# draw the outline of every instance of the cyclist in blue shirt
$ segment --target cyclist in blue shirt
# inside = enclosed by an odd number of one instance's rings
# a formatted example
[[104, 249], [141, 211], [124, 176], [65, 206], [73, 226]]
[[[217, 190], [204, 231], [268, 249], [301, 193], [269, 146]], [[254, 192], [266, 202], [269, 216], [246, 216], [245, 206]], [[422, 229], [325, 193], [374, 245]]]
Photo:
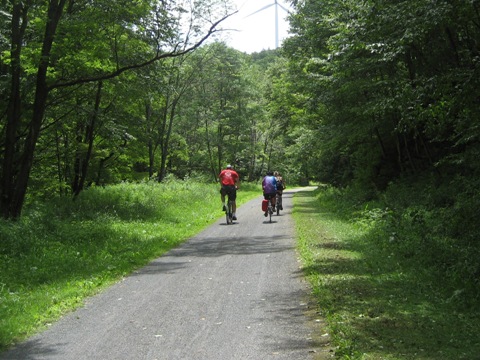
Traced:
[[[272, 171], [268, 171], [266, 176], [263, 179], [262, 183], [263, 193], [264, 199], [268, 200], [271, 199], [271, 201], [274, 211], [275, 209], [276, 197], [277, 185], [277, 181], [275, 176], [274, 176]], [[265, 216], [268, 216], [268, 212], [265, 212]]]

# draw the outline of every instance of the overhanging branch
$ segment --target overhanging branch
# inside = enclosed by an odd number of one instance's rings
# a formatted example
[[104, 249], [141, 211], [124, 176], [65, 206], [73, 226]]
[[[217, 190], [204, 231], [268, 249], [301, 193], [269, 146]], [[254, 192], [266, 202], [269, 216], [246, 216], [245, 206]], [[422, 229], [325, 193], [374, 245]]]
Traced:
[[100, 75], [54, 84], [48, 87], [48, 91], [54, 89], [67, 87], [82, 84], [106, 80], [114, 78], [129, 70], [137, 69], [145, 67], [159, 60], [169, 58], [178, 57], [186, 54], [198, 48], [213, 34], [218, 31], [216, 28], [220, 23], [237, 12], [238, 11], [228, 14], [219, 20], [212, 24], [207, 33], [196, 43], [190, 47], [180, 51], [177, 50], [179, 44], [176, 45], [173, 51], [164, 53], [158, 53], [152, 58], [144, 62], [137, 64], [133, 64], [122, 67], [110, 73]]

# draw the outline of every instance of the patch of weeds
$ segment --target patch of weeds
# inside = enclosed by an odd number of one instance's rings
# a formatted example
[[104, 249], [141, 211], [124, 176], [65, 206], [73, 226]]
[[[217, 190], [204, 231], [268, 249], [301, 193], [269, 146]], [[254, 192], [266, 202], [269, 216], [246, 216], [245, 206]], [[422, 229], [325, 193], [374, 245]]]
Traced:
[[[476, 330], [480, 315], [477, 307], [465, 306], [463, 299], [468, 295], [466, 290], [451, 291], [465, 288], [463, 282], [445, 278], [438, 259], [428, 259], [439, 251], [439, 237], [424, 239], [434, 221], [430, 212], [421, 207], [413, 208], [404, 213], [409, 222], [399, 221], [397, 208], [380, 203], [352, 204], [346, 192], [342, 197], [341, 191], [324, 188], [314, 193], [305, 192], [294, 198], [295, 204], [294, 213], [299, 249], [303, 262], [304, 272], [313, 287], [319, 313], [325, 317], [335, 351], [335, 357], [339, 359], [441, 359], [450, 360], [475, 358], [480, 352], [480, 344]], [[451, 249], [440, 246], [449, 256], [453, 254]], [[457, 254], [455, 262], [463, 258]]]

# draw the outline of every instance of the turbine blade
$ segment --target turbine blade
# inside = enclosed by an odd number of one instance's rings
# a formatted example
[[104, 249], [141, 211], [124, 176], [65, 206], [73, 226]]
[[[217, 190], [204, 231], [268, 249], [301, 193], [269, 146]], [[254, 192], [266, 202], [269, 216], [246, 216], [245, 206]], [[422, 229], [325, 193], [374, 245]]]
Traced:
[[276, 4], [286, 12], [289, 14], [290, 14], [290, 11], [282, 5], [279, 3]]
[[246, 16], [245, 18], [251, 16], [268, 8], [275, 5], [275, 3], [273, 3], [268, 5], [267, 5], [256, 11]]

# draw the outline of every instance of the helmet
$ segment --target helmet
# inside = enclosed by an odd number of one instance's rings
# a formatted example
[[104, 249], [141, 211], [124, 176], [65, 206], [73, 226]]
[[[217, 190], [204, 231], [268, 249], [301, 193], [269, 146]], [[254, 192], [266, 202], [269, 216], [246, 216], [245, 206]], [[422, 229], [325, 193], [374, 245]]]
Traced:
[[226, 166], [227, 169], [231, 169], [232, 167], [233, 166], [229, 164]]

